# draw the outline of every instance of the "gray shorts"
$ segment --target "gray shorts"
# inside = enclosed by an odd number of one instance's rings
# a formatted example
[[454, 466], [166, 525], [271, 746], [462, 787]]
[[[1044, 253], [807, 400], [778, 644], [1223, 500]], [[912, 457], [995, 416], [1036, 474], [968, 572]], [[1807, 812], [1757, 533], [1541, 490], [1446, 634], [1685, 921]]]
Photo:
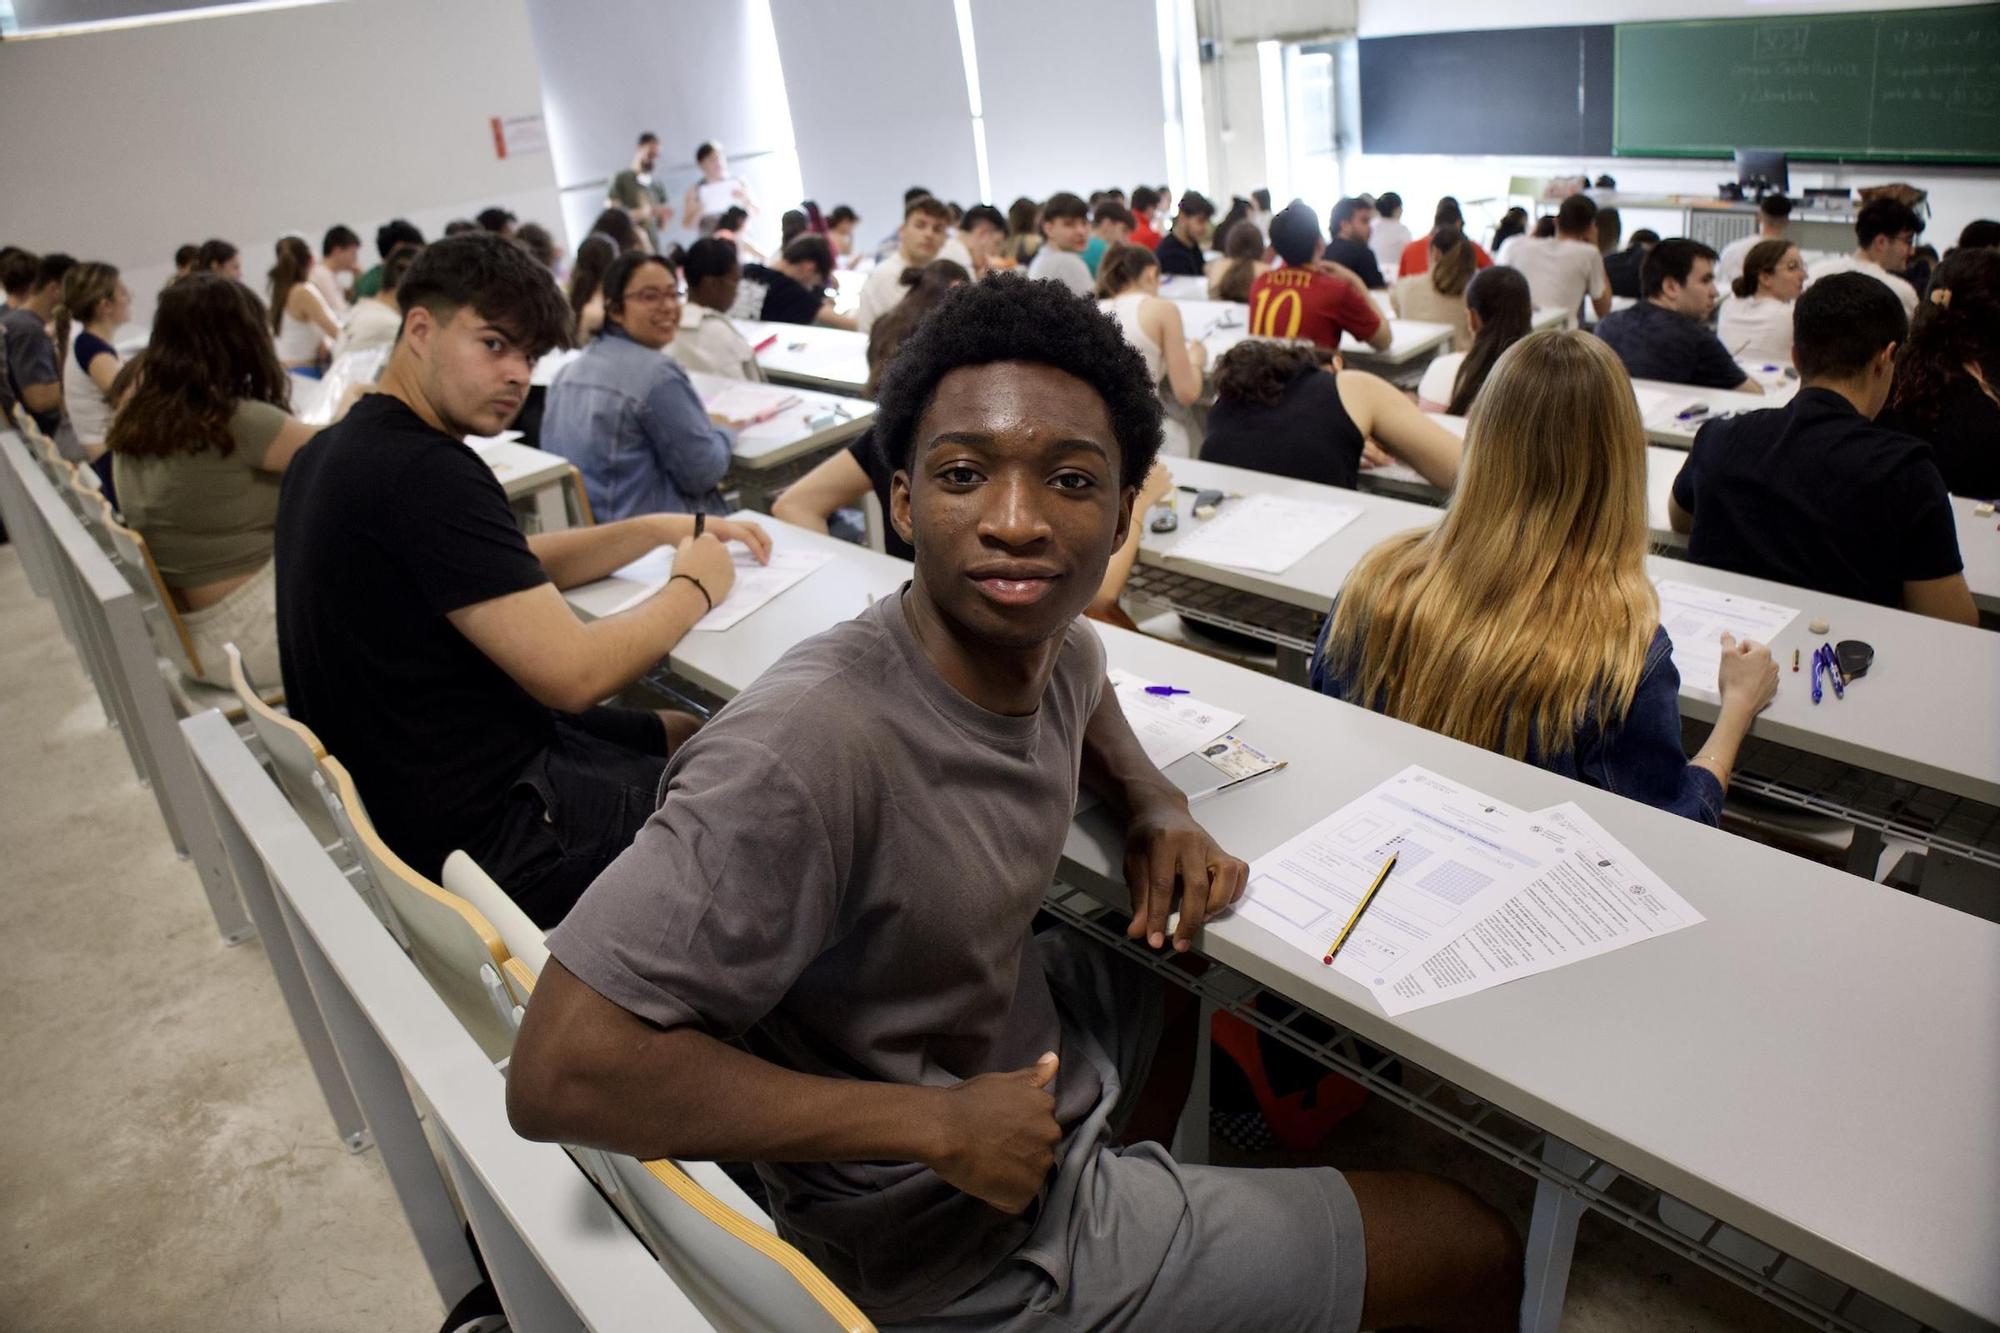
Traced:
[[[1070, 1151], [1029, 1239], [985, 1282], [935, 1314], [895, 1327], [1045, 1333], [1054, 1330], [1255, 1330], [1259, 1333], [1346, 1333], [1359, 1327], [1366, 1271], [1362, 1223], [1357, 1203], [1342, 1174], [1332, 1169], [1230, 1169], [1177, 1163], [1156, 1143], [1120, 1149], [1101, 1136]], [[1092, 1056], [1121, 1090], [1141, 1084], [1157, 1038], [1157, 979], [1087, 940], [1064, 932], [1065, 940], [1043, 936], [1045, 962], [1070, 1033], [1087, 1019], [1086, 1038], [1098, 1042]], [[1122, 1110], [1107, 1104], [1103, 1118], [1107, 1134]]]

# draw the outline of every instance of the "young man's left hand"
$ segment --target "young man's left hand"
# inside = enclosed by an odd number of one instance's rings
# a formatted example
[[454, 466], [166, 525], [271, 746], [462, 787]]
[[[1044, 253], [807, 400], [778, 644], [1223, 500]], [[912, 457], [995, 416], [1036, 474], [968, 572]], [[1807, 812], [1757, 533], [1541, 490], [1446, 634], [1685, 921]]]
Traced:
[[1153, 948], [1165, 947], [1177, 882], [1180, 888], [1180, 919], [1173, 933], [1172, 946], [1177, 953], [1190, 949], [1194, 932], [1207, 920], [1223, 912], [1239, 898], [1247, 881], [1247, 863], [1225, 852], [1190, 814], [1186, 802], [1177, 795], [1162, 797], [1133, 812], [1126, 834], [1125, 875], [1131, 893], [1134, 915], [1126, 936], [1146, 939]]

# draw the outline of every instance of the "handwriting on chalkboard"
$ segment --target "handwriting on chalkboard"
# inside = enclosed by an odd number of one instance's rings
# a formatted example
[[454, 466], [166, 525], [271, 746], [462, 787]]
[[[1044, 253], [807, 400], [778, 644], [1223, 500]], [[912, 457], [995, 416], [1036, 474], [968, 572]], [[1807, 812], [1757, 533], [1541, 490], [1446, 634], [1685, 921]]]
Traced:
[[1806, 52], [1810, 34], [1810, 28], [1801, 24], [1766, 24], [1753, 29], [1753, 59], [1760, 60], [1782, 57], [1803, 56]]

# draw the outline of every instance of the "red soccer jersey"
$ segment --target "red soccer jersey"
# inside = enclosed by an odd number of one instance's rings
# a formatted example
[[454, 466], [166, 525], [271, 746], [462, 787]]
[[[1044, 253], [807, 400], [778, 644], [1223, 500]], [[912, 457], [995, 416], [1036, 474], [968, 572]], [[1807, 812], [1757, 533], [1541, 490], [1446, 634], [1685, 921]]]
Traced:
[[1254, 336], [1310, 340], [1323, 347], [1336, 350], [1344, 331], [1365, 342], [1380, 326], [1381, 316], [1369, 298], [1351, 283], [1307, 268], [1280, 268], [1256, 277], [1249, 292], [1250, 314], [1249, 331]]

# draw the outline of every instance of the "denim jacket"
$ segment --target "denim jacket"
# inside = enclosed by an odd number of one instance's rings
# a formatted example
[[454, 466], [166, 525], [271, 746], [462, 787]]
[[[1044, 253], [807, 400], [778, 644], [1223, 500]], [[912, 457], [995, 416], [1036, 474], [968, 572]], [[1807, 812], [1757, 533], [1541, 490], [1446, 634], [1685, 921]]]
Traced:
[[[1678, 699], [1680, 679], [1672, 658], [1671, 642], [1664, 629], [1656, 626], [1632, 702], [1623, 719], [1607, 729], [1594, 717], [1585, 720], [1567, 753], [1551, 757], [1531, 742], [1528, 761], [1544, 769], [1712, 826], [1718, 825], [1724, 794], [1714, 774], [1689, 763], [1682, 742]], [[1312, 687], [1334, 698], [1348, 700], [1352, 681], [1330, 674], [1324, 658], [1332, 618], [1329, 613], [1309, 670]]]
[[548, 391], [540, 438], [541, 446], [578, 466], [596, 518], [607, 522], [646, 513], [727, 512], [717, 487], [730, 467], [734, 436], [729, 429], [712, 423], [685, 370], [662, 353], [640, 344], [611, 324], [562, 372]]

